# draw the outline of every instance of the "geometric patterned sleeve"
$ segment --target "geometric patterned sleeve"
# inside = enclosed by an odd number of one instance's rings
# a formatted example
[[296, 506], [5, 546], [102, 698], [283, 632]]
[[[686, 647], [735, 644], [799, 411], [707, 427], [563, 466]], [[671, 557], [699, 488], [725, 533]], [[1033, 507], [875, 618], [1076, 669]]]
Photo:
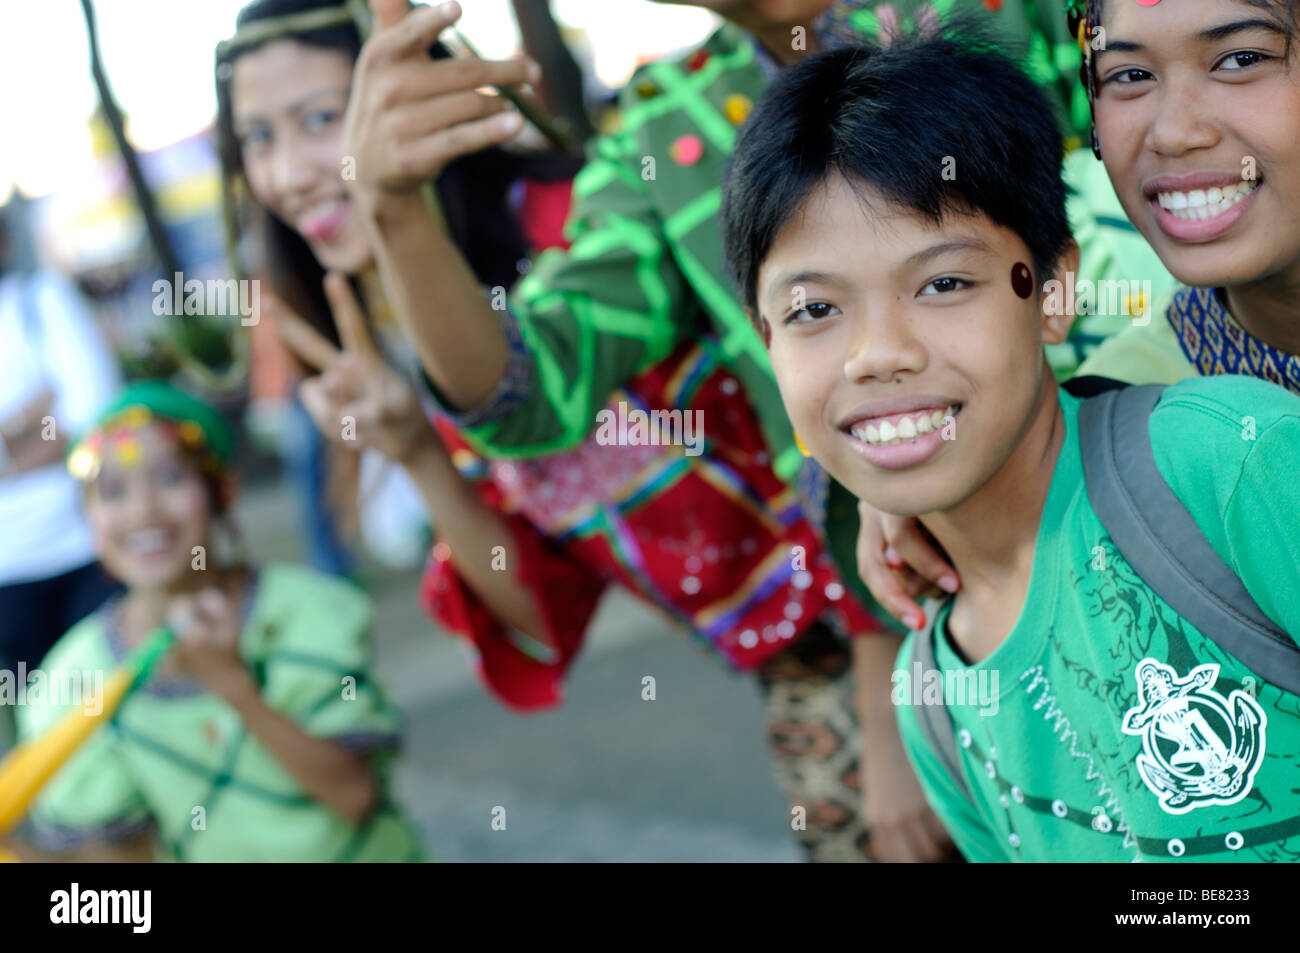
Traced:
[[[518, 514], [504, 514], [511, 537], [511, 570], [517, 582], [529, 590], [539, 611], [550, 645], [543, 645], [503, 624], [462, 578], [445, 544], [435, 544], [426, 566], [420, 592], [420, 605], [431, 619], [452, 635], [464, 640], [472, 655], [473, 667], [484, 685], [502, 704], [516, 711], [534, 711], [557, 706], [562, 700], [562, 684], [585, 639], [585, 635], [607, 583], [547, 539], [528, 519]], [[502, 511], [503, 495], [487, 475], [487, 469], [445, 419], [434, 423], [462, 477], [474, 485], [485, 504]]]
[[641, 169], [640, 149], [635, 135], [627, 130], [600, 137], [591, 148], [590, 160], [574, 181], [575, 207], [565, 232], [573, 243], [568, 250], [550, 249], [540, 255], [533, 270], [515, 289], [505, 321], [508, 338], [518, 332], [506, 378], [485, 405], [452, 417], [475, 449], [490, 456], [530, 457], [575, 447], [594, 426], [597, 412], [615, 389], [669, 353], [697, 315], [694, 294], [676, 264]]

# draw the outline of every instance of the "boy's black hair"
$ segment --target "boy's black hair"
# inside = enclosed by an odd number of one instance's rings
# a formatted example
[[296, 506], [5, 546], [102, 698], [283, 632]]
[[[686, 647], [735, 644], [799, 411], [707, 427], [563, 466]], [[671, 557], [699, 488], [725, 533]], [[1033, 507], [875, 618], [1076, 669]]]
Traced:
[[1056, 115], [1046, 95], [1011, 61], [980, 40], [902, 38], [887, 48], [849, 47], [818, 54], [782, 71], [768, 88], [739, 135], [724, 186], [722, 217], [724, 252], [741, 296], [757, 317], [756, 284], [759, 270], [775, 239], [813, 189], [837, 173], [853, 184], [870, 185], [890, 200], [937, 223], [950, 214], [981, 213], [1019, 235], [1030, 250], [1037, 280], [1049, 273], [1070, 240], [1060, 171], [1064, 148]]

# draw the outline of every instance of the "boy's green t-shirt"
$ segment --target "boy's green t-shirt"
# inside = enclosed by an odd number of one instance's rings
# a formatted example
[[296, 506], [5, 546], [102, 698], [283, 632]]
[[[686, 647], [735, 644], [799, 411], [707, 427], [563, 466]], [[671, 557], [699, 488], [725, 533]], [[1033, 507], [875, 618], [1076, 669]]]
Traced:
[[[990, 690], [963, 705], [951, 704], [960, 767], [973, 796], [969, 800], [947, 774], [908, 703], [897, 706], [903, 738], [931, 803], [968, 859], [986, 861], [1300, 861], [1300, 699], [1268, 683], [1268, 673], [1250, 671], [1185, 622], [1147, 588], [1115, 549], [1087, 499], [1077, 427], [1079, 400], [1062, 392], [1066, 436], [1045, 504], [1028, 592], [1018, 624], [994, 653], [974, 666], [965, 665], [944, 635], [936, 638], [936, 659], [945, 676]], [[1158, 468], [1216, 551], [1236, 573], [1264, 613], [1287, 633], [1300, 633], [1300, 424], [1300, 399], [1271, 384], [1243, 376], [1189, 380], [1166, 389], [1148, 423]], [[913, 632], [902, 646], [898, 667], [909, 690]], [[938, 614], [935, 631], [945, 632], [946, 606]]]
[[[401, 861], [425, 859], [417, 833], [387, 797], [387, 765], [400, 740], [401, 719], [373, 677], [370, 636], [371, 608], [368, 598], [348, 584], [299, 567], [272, 564], [259, 571], [240, 642], [240, 653], [261, 682], [263, 701], [314, 736], [332, 739], [373, 756], [385, 789], [381, 805], [360, 828], [347, 823], [306, 795], [287, 769], [245, 727], [233, 707], [193, 682], [153, 677], [125, 700], [111, 721], [100, 726], [45, 787], [33, 808], [31, 821], [39, 843], [52, 850], [69, 849], [92, 837], [111, 841], [152, 829], [163, 858], [190, 861]], [[41, 664], [47, 674], [87, 671], [110, 675], [127, 653], [115, 631], [113, 602], [66, 633]], [[41, 703], [18, 708], [20, 733], [25, 741], [39, 736], [76, 706], [52, 693]]]

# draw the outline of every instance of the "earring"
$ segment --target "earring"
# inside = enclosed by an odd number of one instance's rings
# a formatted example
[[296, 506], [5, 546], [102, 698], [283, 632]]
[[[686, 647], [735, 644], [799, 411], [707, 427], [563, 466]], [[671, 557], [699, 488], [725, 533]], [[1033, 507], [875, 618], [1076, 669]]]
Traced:
[[811, 453], [807, 447], [796, 432], [793, 433], [795, 443], [803, 457], [812, 457]]

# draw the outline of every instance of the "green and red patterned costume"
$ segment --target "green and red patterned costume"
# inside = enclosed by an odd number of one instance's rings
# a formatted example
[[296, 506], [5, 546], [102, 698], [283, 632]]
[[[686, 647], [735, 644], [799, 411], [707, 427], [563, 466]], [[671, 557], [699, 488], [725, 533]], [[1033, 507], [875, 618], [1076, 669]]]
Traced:
[[[828, 498], [816, 488], [821, 481], [798, 452], [763, 345], [725, 278], [717, 219], [723, 175], [738, 129], [777, 66], [746, 33], [726, 24], [699, 49], [679, 62], [655, 62], [639, 70], [622, 94], [622, 127], [593, 143], [590, 160], [575, 181], [575, 207], [567, 228], [572, 248], [545, 252], [514, 292], [506, 319], [512, 344], [510, 365], [495, 394], [480, 406], [452, 416], [476, 450], [493, 457], [532, 457], [574, 448], [587, 436], [610, 395], [685, 342], [711, 332], [756, 412], [778, 477], [794, 483], [803, 469], [812, 511], [837, 529], [832, 544], [842, 565], [851, 566], [857, 513], [849, 496], [833, 486]], [[1025, 49], [1024, 66], [1059, 102], [1065, 135], [1081, 142], [1088, 123], [1087, 100], [1076, 91], [1081, 49], [1068, 31], [1058, 0], [1001, 3], [990, 0], [936, 0], [893, 4], [840, 2], [811, 24], [811, 35], [825, 48], [858, 36], [872, 43], [895, 28], [906, 30], [958, 13], [981, 17], [1006, 49]], [[1089, 266], [1144, 279], [1165, 275], [1151, 252], [1124, 218], [1098, 165], [1088, 159], [1089, 182], [1071, 204]], [[1072, 345], [1052, 356], [1059, 371], [1068, 371], [1081, 360], [1083, 348]], [[1120, 326], [1099, 318], [1080, 340], [1089, 344]], [[856, 572], [844, 572], [856, 587]]]

